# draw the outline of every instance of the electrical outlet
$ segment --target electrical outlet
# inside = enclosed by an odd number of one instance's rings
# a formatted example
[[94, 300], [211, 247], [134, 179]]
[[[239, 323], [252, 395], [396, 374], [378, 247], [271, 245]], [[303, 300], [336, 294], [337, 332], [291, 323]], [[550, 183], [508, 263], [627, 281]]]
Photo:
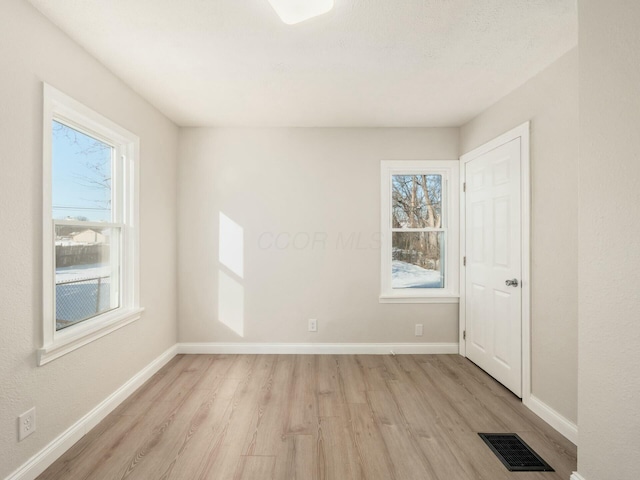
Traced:
[[423, 324], [416, 324], [415, 327], [415, 336], [423, 336]]
[[35, 406], [29, 410], [18, 417], [19, 426], [18, 431], [18, 440], [21, 441], [28, 436], [35, 432], [36, 428], [36, 411]]
[[317, 332], [318, 325], [317, 324], [317, 319], [309, 319], [308, 324], [308, 331], [311, 332]]

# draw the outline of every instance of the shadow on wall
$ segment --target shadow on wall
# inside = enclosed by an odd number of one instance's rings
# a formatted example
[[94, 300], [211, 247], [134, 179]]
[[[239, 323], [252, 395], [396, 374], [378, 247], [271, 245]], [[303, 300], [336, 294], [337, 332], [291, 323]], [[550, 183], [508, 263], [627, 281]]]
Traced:
[[219, 260], [220, 266], [218, 274], [218, 321], [226, 326], [241, 337], [244, 337], [244, 287], [242, 283], [244, 263], [243, 253], [244, 249], [243, 228], [220, 211], [219, 218]]

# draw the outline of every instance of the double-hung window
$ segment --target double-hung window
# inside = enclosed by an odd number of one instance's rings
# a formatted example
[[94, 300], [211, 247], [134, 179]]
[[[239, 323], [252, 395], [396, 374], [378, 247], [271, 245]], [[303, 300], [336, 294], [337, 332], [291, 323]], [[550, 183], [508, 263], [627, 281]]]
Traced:
[[43, 198], [43, 346], [38, 353], [38, 362], [42, 365], [139, 318], [141, 312], [138, 296], [138, 214], [137, 209], [138, 187], [138, 159], [139, 141], [136, 136], [50, 86], [44, 85]]
[[459, 275], [459, 226], [458, 219], [459, 197], [459, 161], [381, 161], [381, 290], [380, 301], [394, 303], [452, 303], [458, 301], [459, 291], [458, 279]]

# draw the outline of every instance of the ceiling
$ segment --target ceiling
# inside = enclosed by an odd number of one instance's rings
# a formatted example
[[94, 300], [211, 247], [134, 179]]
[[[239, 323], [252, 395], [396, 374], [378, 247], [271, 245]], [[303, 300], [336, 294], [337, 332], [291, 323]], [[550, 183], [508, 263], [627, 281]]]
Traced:
[[577, 0], [337, 0], [331, 12], [296, 25], [285, 25], [265, 0], [29, 0], [34, 6], [151, 103], [181, 126], [458, 126], [465, 123], [577, 45]]

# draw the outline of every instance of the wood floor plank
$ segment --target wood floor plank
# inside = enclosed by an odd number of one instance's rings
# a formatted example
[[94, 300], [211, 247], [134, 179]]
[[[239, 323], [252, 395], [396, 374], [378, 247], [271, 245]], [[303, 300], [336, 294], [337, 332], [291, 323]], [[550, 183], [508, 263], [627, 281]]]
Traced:
[[503, 385], [497, 382], [488, 374], [468, 359], [459, 355], [443, 356], [439, 359], [456, 366], [456, 371], [460, 374], [464, 373], [475, 378], [476, 382], [481, 384], [486, 389], [496, 396], [508, 397], [513, 399], [514, 397], [513, 393]]
[[393, 464], [389, 450], [388, 450], [378, 426], [375, 421], [373, 414], [368, 406], [364, 407], [360, 404], [349, 405], [351, 427], [353, 431], [355, 445], [357, 450], [364, 476], [365, 479], [396, 480], [401, 480], [401, 478], [395, 475]]
[[370, 406], [393, 465], [395, 473], [398, 479], [419, 480], [436, 479], [436, 475], [429, 459], [425, 457], [416, 438], [409, 428], [390, 391], [373, 391], [367, 393]]
[[227, 377], [227, 374], [236, 359], [234, 355], [202, 355], [209, 362], [205, 369], [205, 370], [194, 386], [194, 388], [208, 390], [215, 389], [220, 384], [222, 379]]
[[439, 362], [446, 370], [446, 375], [463, 385], [470, 395], [477, 399], [489, 411], [501, 419], [510, 431], [534, 431], [543, 436], [558, 449], [569, 452], [574, 456], [577, 454], [575, 445], [562, 436], [558, 436], [557, 432], [539, 417], [523, 405], [517, 397], [468, 360], [456, 355], [444, 355], [439, 357]]
[[[462, 357], [437, 355], [376, 356], [372, 355], [179, 355], [170, 362], [39, 476], [38, 480], [243, 480], [247, 479], [274, 480], [402, 480], [406, 479], [449, 480], [565, 480], [576, 467], [576, 446], [556, 432], [484, 372]], [[516, 432], [558, 471], [551, 472], [510, 473], [477, 435], [478, 430]]]
[[363, 476], [363, 469], [360, 457], [355, 444], [348, 420], [336, 416], [332, 417], [322, 417], [318, 418], [317, 445], [316, 450], [317, 460], [316, 479], [321, 480], [344, 479], [353, 479], [368, 478]]
[[431, 465], [436, 476], [440, 480], [454, 479], [459, 480], [475, 480], [474, 473], [468, 469], [459, 461], [456, 448], [452, 446], [442, 439], [443, 435], [438, 413], [434, 406], [425, 400], [419, 390], [409, 382], [389, 382], [390, 390], [395, 399], [408, 427], [415, 437], [421, 450]]
[[257, 355], [234, 355], [232, 365], [226, 373], [225, 376], [231, 378], [236, 378], [245, 379], [251, 372], [258, 357]]
[[188, 395], [206, 372], [211, 362], [210, 356], [202, 355], [189, 355], [185, 365], [179, 376], [152, 398], [152, 402], [161, 402], [178, 403], [182, 401], [184, 396]]
[[283, 442], [284, 447], [276, 457], [276, 462], [273, 476], [274, 480], [317, 480], [317, 459], [314, 450], [315, 444], [314, 435], [288, 435]]
[[342, 397], [346, 403], [366, 403], [366, 397], [365, 393], [366, 389], [365, 379], [363, 370], [364, 368], [355, 355], [341, 355], [337, 357], [338, 369], [338, 375], [340, 388], [342, 393]]
[[230, 405], [227, 420], [211, 448], [206, 462], [199, 479], [215, 478], [219, 480], [233, 479], [240, 459], [245, 449], [245, 440], [250, 429], [255, 423], [258, 416], [258, 400], [264, 383], [272, 376], [275, 363], [275, 356], [253, 356], [251, 366], [245, 371], [247, 375], [238, 388]]
[[[459, 364], [453, 362], [444, 356], [438, 358], [436, 365], [447, 378], [459, 385], [463, 392], [460, 396], [461, 398], [481, 405], [495, 418], [500, 419], [501, 423], [500, 428], [504, 428], [507, 424], [512, 429], [527, 429], [521, 415], [509, 408], [504, 408], [505, 401], [513, 405], [523, 406], [515, 395], [511, 394], [507, 396], [500, 392], [489, 389], [483, 384], [478, 382], [478, 378], [468, 374], [465, 370], [459, 368]], [[477, 426], [476, 430], [488, 431], [489, 426]]]
[[193, 435], [197, 430], [202, 422], [202, 406], [210, 401], [210, 392], [200, 390], [188, 393], [183, 403], [168, 416], [137, 447], [129, 452], [126, 469], [116, 476], [109, 473], [98, 476], [94, 474], [92, 478], [116, 478], [124, 480], [130, 478], [161, 478], [166, 469], [165, 461], [169, 459], [176, 459], [190, 446]]
[[65, 478], [70, 478], [74, 475], [82, 476], [81, 468], [91, 468], [86, 460], [89, 458], [101, 455], [104, 451], [106, 442], [99, 444], [99, 440], [103, 440], [114, 431], [116, 425], [119, 421], [126, 422], [131, 422], [131, 416], [119, 416], [109, 415], [104, 419], [86, 435], [69, 449], [63, 456], [38, 477], [41, 480], [45, 480]]
[[[471, 478], [479, 480], [508, 480], [513, 477], [513, 473], [506, 470], [504, 466], [490, 450], [481, 438], [474, 431], [465, 431], [454, 436], [443, 438], [450, 445], [452, 449], [460, 454], [459, 460], [465, 472], [470, 472]], [[446, 432], [446, 427], [443, 427], [443, 432]], [[529, 471], [526, 475], [530, 475]]]
[[271, 456], [244, 456], [241, 460], [237, 471], [234, 478], [238, 480], [273, 480], [275, 465], [275, 457]]
[[317, 366], [316, 357], [311, 355], [294, 355], [294, 368], [292, 381], [290, 385], [289, 399], [289, 403], [287, 411], [287, 423], [285, 433], [297, 435], [311, 435], [315, 433], [316, 421], [318, 414], [318, 406], [316, 393], [315, 382], [309, 380], [316, 378], [316, 370]]
[[557, 445], [550, 442], [546, 436], [535, 431], [528, 431], [524, 432], [515, 431], [529, 446], [553, 467], [559, 480], [565, 480], [570, 477], [575, 468], [575, 453], [572, 451], [568, 451], [557, 447]]
[[317, 357], [317, 394], [318, 414], [323, 417], [332, 416], [340, 416], [345, 415], [346, 409], [345, 404], [346, 402], [344, 398], [340, 387], [338, 365], [337, 359], [335, 355], [322, 355]]
[[356, 357], [358, 362], [362, 367], [366, 391], [382, 390], [386, 389], [386, 369], [383, 362], [382, 356], [374, 355], [360, 355]]
[[409, 371], [400, 363], [403, 356], [397, 355], [384, 355], [386, 356], [381, 356], [382, 364], [384, 367], [385, 373], [385, 377], [387, 381], [396, 381], [404, 379]]
[[[449, 471], [456, 468], [456, 462], [461, 467], [456, 476], [476, 480], [487, 480], [491, 478], [498, 480], [507, 479], [505, 472], [496, 468], [494, 464], [485, 458], [480, 459], [485, 468], [477, 468], [478, 460], [468, 453], [480, 451], [481, 444], [476, 443], [477, 433], [470, 428], [468, 420], [460, 415], [451, 399], [427, 370], [421, 368], [416, 370], [405, 372], [405, 380], [410, 388], [414, 390], [413, 397], [422, 407], [428, 420], [428, 424], [422, 423], [416, 415], [406, 415], [412, 426], [418, 426], [425, 434], [420, 441], [421, 448], [428, 458], [433, 460], [434, 469], [440, 480], [447, 480]], [[439, 455], [443, 455], [443, 463], [435, 463]], [[398, 382], [389, 383], [397, 389]], [[451, 452], [456, 456], [456, 460], [451, 458]], [[435, 439], [440, 445], [430, 439]]]
[[160, 394], [170, 385], [174, 383], [180, 376], [185, 369], [188, 368], [193, 360], [186, 355], [177, 355], [148, 381], [138, 389], [116, 409], [113, 413], [115, 415], [125, 414], [130, 415], [136, 415], [142, 412], [141, 408]]
[[419, 437], [433, 437], [435, 434], [435, 426], [438, 420], [439, 416], [433, 405], [425, 400], [421, 391], [409, 382], [400, 382], [394, 381], [389, 383], [389, 390], [396, 400], [401, 413], [406, 422], [410, 427], [412, 432]]
[[456, 381], [446, 374], [440, 365], [436, 355], [420, 364], [422, 369], [426, 372], [433, 384], [441, 394], [451, 405], [452, 409], [457, 413], [466, 424], [470, 430], [478, 432], [504, 432], [508, 431], [508, 427], [500, 416], [495, 415], [491, 410], [486, 408], [481, 399], [477, 398]]
[[417, 439], [420, 448], [424, 456], [430, 460], [435, 476], [439, 480], [446, 480], [450, 479], [463, 480], [477, 480], [475, 473], [469, 469], [465, 463], [460, 461], [450, 446], [437, 437], [426, 437], [422, 436]]
[[211, 446], [221, 434], [223, 428], [227, 421], [234, 390], [237, 389], [240, 379], [230, 378], [225, 378], [220, 381], [217, 389], [205, 397], [184, 435], [183, 440], [172, 453], [174, 457], [169, 456], [162, 462], [163, 467], [158, 471], [162, 472], [156, 477], [160, 480], [188, 480], [199, 478], [206, 464], [206, 457], [203, 452], [215, 451]]
[[283, 445], [288, 415], [283, 407], [288, 404], [294, 368], [293, 357], [286, 355], [278, 355], [275, 360], [274, 369], [262, 388], [258, 403], [257, 416], [247, 435], [245, 442], [244, 455], [275, 456], [284, 447]]
[[79, 470], [71, 472], [61, 478], [88, 479], [120, 479], [128, 466], [130, 452], [137, 449], [144, 439], [139, 433], [146, 435], [154, 432], [169, 419], [180, 406], [166, 402], [149, 403], [143, 407], [143, 413], [136, 416], [120, 416], [118, 421], [94, 443], [92, 455], [86, 454], [85, 461], [75, 465]]

